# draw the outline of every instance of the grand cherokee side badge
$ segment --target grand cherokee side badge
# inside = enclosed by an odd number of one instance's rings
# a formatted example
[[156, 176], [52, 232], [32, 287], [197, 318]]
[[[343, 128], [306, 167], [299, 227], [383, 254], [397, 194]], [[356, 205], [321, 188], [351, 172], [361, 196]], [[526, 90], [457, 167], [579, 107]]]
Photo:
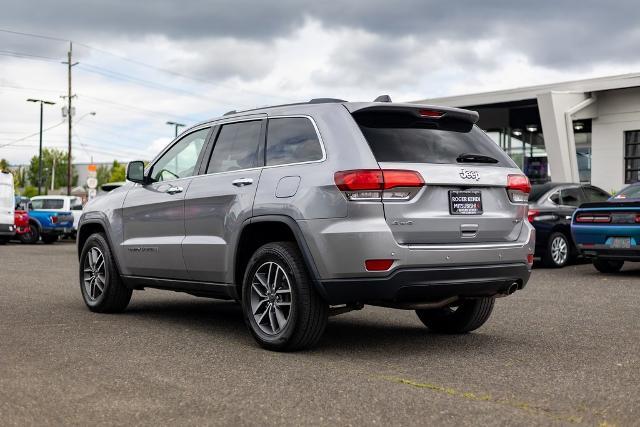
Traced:
[[479, 172], [477, 171], [468, 170], [463, 168], [464, 169], [461, 169], [459, 174], [462, 179], [472, 179], [476, 181], [480, 180]]

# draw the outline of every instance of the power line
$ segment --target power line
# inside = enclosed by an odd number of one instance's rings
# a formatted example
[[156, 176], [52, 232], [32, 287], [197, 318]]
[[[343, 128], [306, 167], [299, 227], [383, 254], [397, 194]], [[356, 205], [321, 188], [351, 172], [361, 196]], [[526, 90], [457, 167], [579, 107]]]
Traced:
[[5, 29], [0, 29], [0, 32], [8, 33], [16, 35], [26, 36], [57, 41], [66, 42], [70, 41], [69, 39], [65, 39], [57, 37], [45, 35], [30, 33], [17, 31]]
[[[0, 145], [0, 149], [14, 144], [15, 143], [25, 140], [34, 136], [38, 135], [40, 133], [39, 131], [21, 138], [19, 138], [8, 143]], [[49, 130], [59, 126], [66, 122], [65, 120], [62, 121], [54, 125], [49, 127], [42, 130], [43, 133]]]
[[49, 62], [58, 62], [61, 60], [58, 58], [56, 58], [39, 55], [32, 54], [20, 52], [10, 51], [4, 50], [0, 50], [0, 56], [6, 56], [20, 58], [24, 59], [39, 60]]

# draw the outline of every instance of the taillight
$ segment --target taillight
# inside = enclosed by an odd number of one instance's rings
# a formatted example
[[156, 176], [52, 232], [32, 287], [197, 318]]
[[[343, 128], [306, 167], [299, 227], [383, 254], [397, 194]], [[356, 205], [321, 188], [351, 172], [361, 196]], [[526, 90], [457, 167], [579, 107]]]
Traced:
[[535, 209], [529, 209], [528, 212], [528, 220], [529, 222], [533, 222], [535, 219], [540, 213], [540, 211]]
[[424, 117], [433, 118], [441, 118], [444, 114], [443, 112], [435, 110], [421, 109], [419, 112], [420, 116]]
[[334, 174], [334, 181], [338, 188], [345, 193], [346, 197], [350, 200], [408, 200], [416, 193], [419, 188], [425, 185], [423, 178], [418, 172], [406, 170], [391, 170], [367, 169], [365, 170], [357, 170], [339, 171]]
[[[611, 218], [609, 214], [588, 214], [578, 214], [575, 219], [575, 222], [580, 223], [611, 223]], [[638, 218], [636, 215], [636, 222], [638, 222]]]
[[512, 174], [508, 175], [507, 184], [507, 189], [509, 196], [510, 200], [515, 203], [524, 203], [528, 202], [528, 197], [531, 190], [531, 185], [528, 178], [523, 175], [518, 175]]
[[51, 216], [50, 218], [52, 223], [55, 224], [58, 222], [58, 217], [54, 215], [55, 216]]

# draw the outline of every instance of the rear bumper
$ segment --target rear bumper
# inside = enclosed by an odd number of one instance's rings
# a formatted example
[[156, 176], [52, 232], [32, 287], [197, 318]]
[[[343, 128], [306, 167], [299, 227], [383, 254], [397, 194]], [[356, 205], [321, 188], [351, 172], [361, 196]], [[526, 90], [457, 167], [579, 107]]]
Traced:
[[392, 302], [423, 302], [440, 300], [454, 296], [467, 297], [492, 296], [505, 291], [515, 282], [520, 290], [526, 285], [531, 273], [530, 267], [525, 263], [493, 265], [398, 269], [386, 277], [338, 279], [320, 281], [321, 292], [329, 304]]
[[15, 234], [16, 230], [15, 226], [12, 224], [0, 224], [0, 236], [6, 237], [7, 236], [12, 236]]
[[578, 244], [578, 248], [583, 256], [587, 258], [600, 258], [612, 260], [617, 260], [640, 261], [640, 246], [634, 246], [628, 249], [619, 249], [606, 245], [588, 245]]

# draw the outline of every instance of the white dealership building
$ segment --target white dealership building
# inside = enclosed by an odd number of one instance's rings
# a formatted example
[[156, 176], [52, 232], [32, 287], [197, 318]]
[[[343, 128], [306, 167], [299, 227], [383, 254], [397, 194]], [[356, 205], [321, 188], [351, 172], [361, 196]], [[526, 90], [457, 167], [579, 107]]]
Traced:
[[420, 100], [419, 103], [468, 108], [480, 112], [479, 125], [517, 162], [533, 182], [589, 182], [608, 191], [617, 191], [628, 183], [640, 181], [640, 73], [638, 73], [473, 94]]

